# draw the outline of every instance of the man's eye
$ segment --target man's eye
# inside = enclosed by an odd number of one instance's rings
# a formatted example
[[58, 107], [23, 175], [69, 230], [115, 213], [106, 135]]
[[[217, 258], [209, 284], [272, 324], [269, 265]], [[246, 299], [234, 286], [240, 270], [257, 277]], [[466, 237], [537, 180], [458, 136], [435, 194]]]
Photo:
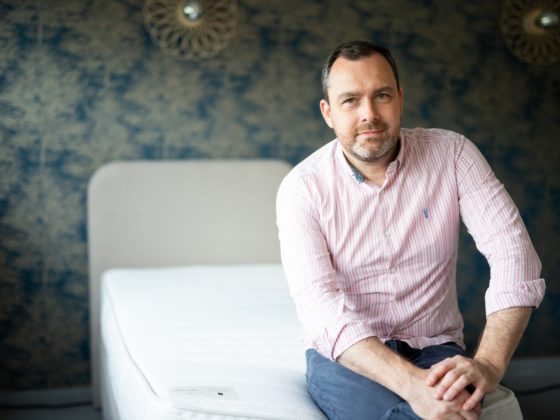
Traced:
[[353, 104], [355, 102], [355, 98], [347, 98], [345, 99], [344, 99], [342, 103], [345, 104]]
[[391, 95], [388, 93], [380, 93], [377, 95], [377, 99], [382, 101], [386, 101], [391, 99]]

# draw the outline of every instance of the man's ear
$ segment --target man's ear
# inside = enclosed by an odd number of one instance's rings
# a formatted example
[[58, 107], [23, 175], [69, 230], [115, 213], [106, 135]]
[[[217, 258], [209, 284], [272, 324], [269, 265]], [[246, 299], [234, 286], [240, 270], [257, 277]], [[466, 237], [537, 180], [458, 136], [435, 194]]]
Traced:
[[320, 109], [323, 117], [326, 123], [330, 128], [334, 128], [333, 125], [331, 117], [331, 110], [330, 105], [327, 100], [323, 99], [320, 102]]

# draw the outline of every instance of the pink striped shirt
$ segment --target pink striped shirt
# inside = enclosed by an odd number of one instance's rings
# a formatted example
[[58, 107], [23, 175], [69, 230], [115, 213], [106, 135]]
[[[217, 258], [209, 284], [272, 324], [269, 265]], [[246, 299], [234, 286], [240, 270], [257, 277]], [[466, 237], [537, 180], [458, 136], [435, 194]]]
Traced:
[[382, 340], [399, 339], [416, 348], [452, 341], [463, 346], [463, 321], [458, 306], [455, 282], [459, 227], [461, 218], [491, 267], [489, 286], [485, 298], [487, 315], [499, 310], [519, 306], [537, 307], [544, 296], [545, 282], [540, 278], [541, 264], [514, 203], [474, 144], [459, 134], [443, 129], [401, 129], [400, 152], [387, 170], [385, 183], [380, 187], [366, 181], [347, 161], [336, 139], [322, 147], [294, 168], [281, 183], [277, 199], [277, 217], [283, 265], [304, 331], [304, 340], [307, 347], [312, 347], [328, 358], [335, 359], [351, 345], [367, 337], [375, 336]]

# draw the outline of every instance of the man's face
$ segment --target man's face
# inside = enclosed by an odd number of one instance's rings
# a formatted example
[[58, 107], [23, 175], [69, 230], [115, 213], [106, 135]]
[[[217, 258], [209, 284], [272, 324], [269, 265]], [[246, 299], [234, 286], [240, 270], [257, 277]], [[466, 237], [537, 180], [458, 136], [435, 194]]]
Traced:
[[376, 54], [354, 61], [339, 57], [333, 64], [328, 80], [328, 93], [329, 101], [322, 100], [320, 104], [322, 114], [326, 122], [334, 131], [346, 154], [352, 156], [362, 162], [375, 162], [391, 156], [395, 149], [400, 133], [400, 122], [403, 103], [403, 95], [402, 90], [398, 89], [396, 81], [390, 65], [382, 55]]

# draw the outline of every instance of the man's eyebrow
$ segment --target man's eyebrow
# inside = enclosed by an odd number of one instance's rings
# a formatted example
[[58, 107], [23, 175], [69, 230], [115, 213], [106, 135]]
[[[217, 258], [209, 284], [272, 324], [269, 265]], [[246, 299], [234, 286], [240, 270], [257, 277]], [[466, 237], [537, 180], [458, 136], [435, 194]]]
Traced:
[[[350, 97], [354, 97], [359, 96], [362, 94], [358, 91], [348, 91], [340, 93], [337, 97], [336, 97], [338, 101]], [[393, 86], [392, 86], [386, 85], [388, 86], [383, 86], [377, 89], [373, 92], [375, 95], [381, 93], [391, 93], [395, 90]]]
[[394, 91], [394, 87], [392, 86], [385, 86], [375, 90], [374, 92], [375, 94], [382, 93], [392, 92]]
[[347, 92], [343, 92], [338, 95], [337, 96], [337, 100], [340, 100], [345, 98], [359, 96], [360, 94], [359, 92], [355, 91], [345, 91]]

